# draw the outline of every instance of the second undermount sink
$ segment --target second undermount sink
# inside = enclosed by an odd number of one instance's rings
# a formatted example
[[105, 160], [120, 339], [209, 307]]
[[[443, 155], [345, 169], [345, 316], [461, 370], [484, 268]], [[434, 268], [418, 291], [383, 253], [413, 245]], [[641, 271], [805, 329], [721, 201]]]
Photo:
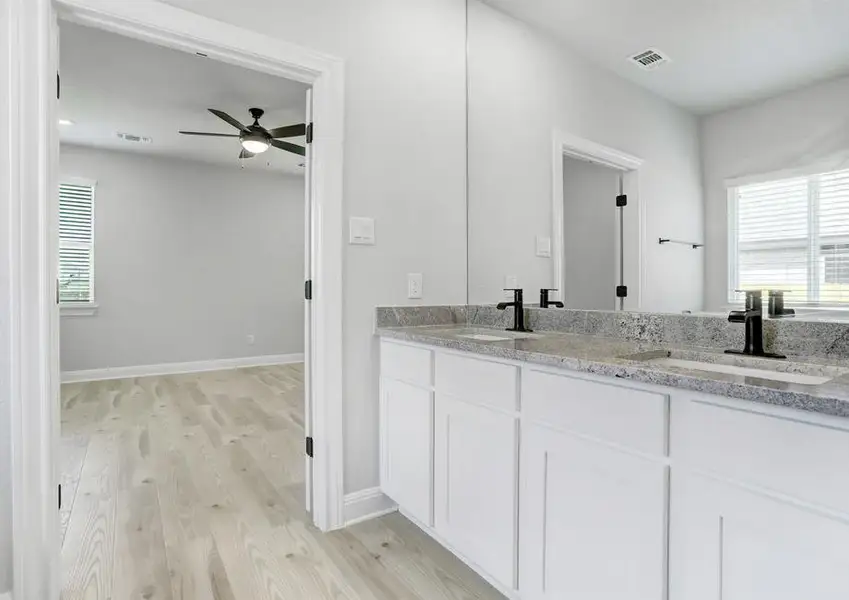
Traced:
[[456, 338], [467, 339], [476, 341], [493, 342], [507, 341], [538, 338], [539, 336], [532, 333], [524, 332], [518, 332], [481, 328], [468, 328], [456, 330], [445, 330]]
[[849, 369], [822, 365], [802, 363], [784, 360], [765, 359], [743, 356], [681, 351], [656, 351], [631, 355], [626, 358], [657, 366], [741, 376], [809, 386], [815, 386], [824, 384], [839, 376], [849, 373]]

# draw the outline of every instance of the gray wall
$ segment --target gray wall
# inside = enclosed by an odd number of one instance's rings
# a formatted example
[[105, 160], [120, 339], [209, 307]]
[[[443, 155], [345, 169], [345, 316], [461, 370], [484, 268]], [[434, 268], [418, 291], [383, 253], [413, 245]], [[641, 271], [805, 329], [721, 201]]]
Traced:
[[576, 159], [564, 158], [564, 274], [563, 297], [568, 308], [579, 309], [613, 310], [615, 306], [615, 286], [617, 270], [616, 245], [616, 210], [611, 201], [618, 193], [618, 172], [610, 168]]
[[[469, 274], [470, 302], [474, 304], [501, 300], [505, 274], [516, 274], [525, 290], [551, 286], [552, 260], [535, 256], [535, 235], [552, 235], [552, 131], [557, 129], [636, 156], [645, 161], [639, 173], [640, 201], [644, 209], [644, 231], [626, 225], [626, 235], [642, 236], [642, 260], [646, 266], [641, 308], [656, 311], [700, 310], [703, 300], [703, 254], [682, 246], [657, 245], [659, 236], [699, 241], [703, 238], [703, 211], [697, 118], [660, 97], [595, 65], [553, 38], [482, 3], [470, 0], [469, 7]], [[629, 285], [635, 285], [639, 269], [631, 268]], [[632, 210], [625, 218], [636, 225], [636, 214]], [[636, 265], [638, 257], [630, 255], [625, 258]]]
[[[308, 2], [282, 2], [278, 0], [171, 0], [167, 3], [345, 59], [345, 109], [344, 204], [345, 216], [375, 217], [377, 242], [374, 246], [344, 246], [343, 362], [345, 395], [344, 456], [344, 489], [349, 493], [379, 486], [378, 342], [373, 335], [375, 305], [460, 304], [466, 302], [466, 211], [465, 0], [312, 0]], [[407, 272], [424, 274], [423, 299], [414, 301], [407, 298]]]
[[[182, 160], [166, 159], [63, 145], [60, 154], [60, 174], [96, 180], [95, 215], [95, 299], [99, 306], [96, 316], [63, 316], [61, 322], [61, 370], [69, 371], [296, 353], [303, 353], [304, 184], [300, 177], [241, 170]], [[252, 345], [247, 342], [248, 335], [256, 336]]]
[[705, 186], [706, 258], [706, 309], [721, 310], [727, 306], [728, 268], [728, 236], [726, 179], [757, 175], [786, 170], [811, 168], [823, 172], [849, 167], [849, 77], [842, 77], [779, 96], [756, 104], [723, 112], [704, 118], [702, 122], [702, 150]]

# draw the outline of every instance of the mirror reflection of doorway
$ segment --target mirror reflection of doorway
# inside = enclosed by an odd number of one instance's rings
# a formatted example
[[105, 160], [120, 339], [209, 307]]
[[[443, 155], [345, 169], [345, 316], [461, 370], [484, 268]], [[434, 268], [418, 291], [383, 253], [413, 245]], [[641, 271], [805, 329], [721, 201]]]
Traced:
[[583, 160], [564, 156], [563, 163], [563, 201], [564, 205], [563, 282], [562, 296], [567, 307], [574, 309], [599, 310], [616, 310], [615, 288], [619, 279], [618, 237], [618, 210], [615, 206], [615, 198], [620, 192], [621, 171], [613, 168]]

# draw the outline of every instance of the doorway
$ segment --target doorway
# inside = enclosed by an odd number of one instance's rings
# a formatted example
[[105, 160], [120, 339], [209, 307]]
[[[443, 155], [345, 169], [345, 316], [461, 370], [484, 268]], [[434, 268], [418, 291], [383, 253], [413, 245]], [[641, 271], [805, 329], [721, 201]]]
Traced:
[[[12, 146], [20, 149], [8, 162], [10, 189], [8, 210], [17, 216], [8, 234], [21, 242], [12, 263], [13, 272], [3, 274], [10, 293], [1, 306], [11, 321], [21, 324], [11, 338], [13, 376], [2, 384], [13, 401], [11, 435], [13, 455], [12, 488], [15, 592], [22, 597], [45, 600], [58, 597], [59, 552], [56, 495], [59, 430], [59, 310], [55, 300], [58, 240], [55, 235], [58, 170], [57, 52], [58, 26], [52, 3], [45, 0], [11, 4], [9, 18], [17, 39], [11, 45], [11, 64], [19, 65], [19, 75], [8, 88], [12, 122], [44, 123], [44, 127], [29, 129], [16, 125], [9, 132]], [[312, 461], [315, 480], [313, 487], [314, 522], [322, 529], [331, 529], [342, 525], [341, 390], [341, 275], [343, 66], [338, 60], [150, 0], [106, 4], [92, 0], [56, 3], [63, 19], [125, 35], [235, 65], [306, 83], [312, 87], [315, 130], [309, 179], [311, 223], [309, 249], [313, 298], [308, 315], [311, 344], [305, 349], [313, 375], [310, 390], [313, 434], [316, 458]]]
[[[594, 202], [575, 205], [570, 201], [570, 209], [577, 218], [591, 218], [597, 228], [598, 238], [588, 242], [587, 231], [576, 228], [574, 219], [570, 219], [569, 273], [574, 277], [591, 277], [594, 284], [573, 285], [582, 305], [599, 304], [594, 308], [602, 310], [640, 310], [646, 270], [642, 255], [644, 232], [644, 206], [640, 196], [639, 175], [643, 160], [629, 154], [556, 129], [552, 135], [552, 279], [556, 290], [552, 299], [564, 301], [564, 291], [571, 287], [566, 278], [566, 191], [576, 198], [588, 192]], [[570, 191], [565, 184], [567, 175], [581, 185]], [[586, 244], [591, 244], [600, 255], [587, 258]], [[612, 246], [608, 245], [611, 238], [611, 226], [614, 232]], [[572, 308], [566, 295], [565, 308]], [[613, 269], [611, 273], [611, 247], [613, 251]], [[611, 295], [615, 303], [607, 309]], [[608, 194], [602, 201], [600, 193]]]
[[620, 278], [621, 262], [616, 250], [619, 245], [618, 234], [619, 227], [617, 209], [610, 200], [618, 195], [622, 181], [621, 173], [609, 167], [565, 156], [563, 170], [564, 175], [563, 190], [564, 215], [563, 264], [564, 269], [562, 289], [563, 302], [571, 309], [588, 310], [615, 310], [617, 301], [615, 290]]

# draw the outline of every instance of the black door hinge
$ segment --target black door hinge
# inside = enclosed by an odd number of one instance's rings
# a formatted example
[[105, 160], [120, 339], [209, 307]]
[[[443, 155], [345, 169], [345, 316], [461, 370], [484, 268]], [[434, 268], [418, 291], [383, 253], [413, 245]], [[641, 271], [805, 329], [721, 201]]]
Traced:
[[616, 289], [616, 297], [619, 298], [627, 298], [628, 296], [628, 290], [627, 286], [617, 286]]
[[307, 280], [305, 283], [305, 299], [307, 300], [311, 300], [313, 299], [312, 280]]
[[314, 458], [314, 443], [312, 437], [306, 437], [305, 442], [305, 449], [306, 455], [310, 458]]
[[618, 195], [616, 198], [616, 207], [623, 207], [627, 206], [627, 195], [621, 194], [623, 195]]
[[62, 507], [62, 488], [61, 483], [58, 487], [58, 505], [60, 511]]
[[313, 141], [314, 131], [314, 127], [313, 123], [311, 123], [307, 126], [306, 133], [306, 143], [310, 145]]

